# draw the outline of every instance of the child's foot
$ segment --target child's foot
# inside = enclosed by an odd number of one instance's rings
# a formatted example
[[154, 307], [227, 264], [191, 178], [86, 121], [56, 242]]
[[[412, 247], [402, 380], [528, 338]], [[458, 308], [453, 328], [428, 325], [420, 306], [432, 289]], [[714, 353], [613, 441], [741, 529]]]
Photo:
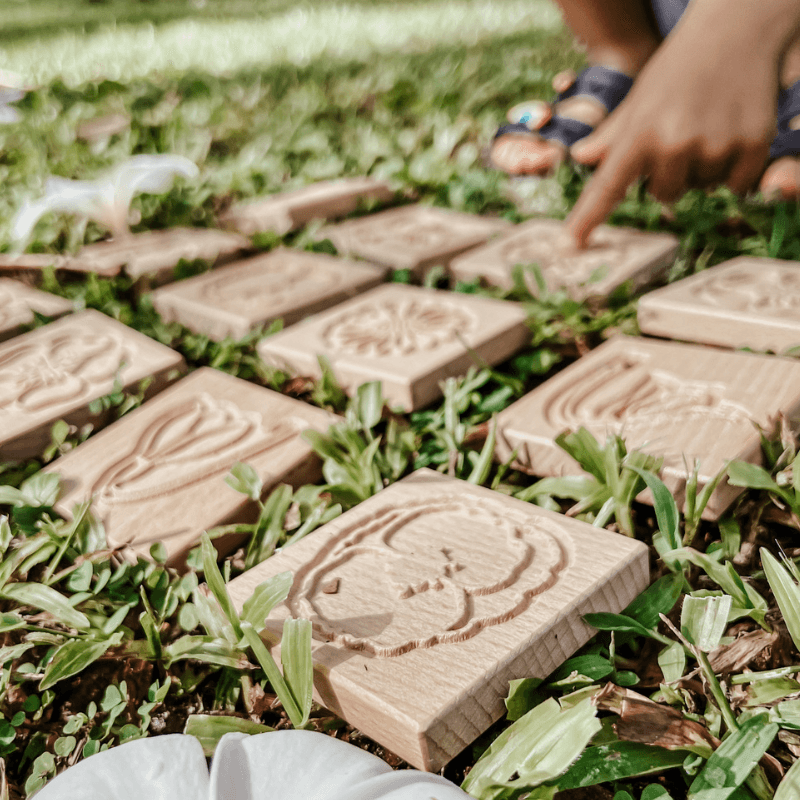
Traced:
[[624, 98], [634, 81], [631, 76], [610, 67], [594, 66], [577, 76], [571, 72], [560, 73], [553, 79], [553, 87], [559, 94], [552, 107], [539, 101], [519, 104], [509, 111], [509, 120], [512, 124], [500, 128], [490, 154], [492, 165], [510, 174], [547, 174], [564, 160], [570, 147], [592, 132]]

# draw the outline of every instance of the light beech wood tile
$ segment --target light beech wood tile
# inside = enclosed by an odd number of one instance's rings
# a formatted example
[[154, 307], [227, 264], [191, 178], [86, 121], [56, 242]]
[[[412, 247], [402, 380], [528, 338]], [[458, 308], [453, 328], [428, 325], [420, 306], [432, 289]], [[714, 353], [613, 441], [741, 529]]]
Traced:
[[85, 246], [75, 257], [75, 261], [86, 265], [86, 271], [92, 271], [104, 276], [118, 275], [124, 270], [129, 277], [138, 280], [144, 280], [153, 287], [167, 282], [171, 279], [174, 268], [181, 260], [191, 261], [199, 259], [212, 263], [229, 258], [249, 249], [250, 243], [244, 237], [215, 229], [193, 228], [172, 228], [134, 234], [124, 239], [102, 241]]
[[[455, 279], [468, 282], [481, 277], [490, 285], [508, 289], [513, 286], [512, 274], [514, 266], [537, 264], [549, 291], [565, 289], [573, 299], [582, 300], [591, 297], [605, 297], [627, 281], [635, 291], [663, 274], [674, 261], [678, 246], [678, 239], [671, 234], [642, 232], [638, 230], [601, 225], [594, 230], [586, 250], [577, 250], [565, 240], [564, 224], [558, 220], [536, 219], [519, 225], [503, 237], [454, 260], [449, 268]], [[538, 296], [539, 291], [532, 273], [526, 272], [526, 283], [533, 295]]]
[[595, 633], [581, 618], [588, 612], [621, 612], [649, 584], [647, 547], [642, 543], [429, 470], [421, 470], [376, 495], [227, 584], [234, 603], [239, 610], [260, 583], [279, 573], [291, 570], [295, 580], [286, 602], [271, 612], [262, 637], [277, 650], [283, 619], [290, 617], [310, 618], [313, 628], [314, 693], [316, 700], [418, 768], [438, 771], [503, 715], [509, 680], [527, 677], [546, 677]]
[[22, 328], [34, 321], [34, 312], [47, 317], [59, 317], [71, 311], [73, 306], [70, 301], [52, 294], [34, 289], [19, 281], [6, 278], [0, 278], [0, 342], [19, 334]]
[[[605, 343], [540, 386], [498, 415], [498, 458], [505, 459], [517, 448], [517, 466], [538, 476], [580, 474], [580, 467], [553, 441], [563, 430], [585, 427], [603, 442], [608, 434], [621, 434], [629, 447], [664, 457], [663, 479], [680, 500], [685, 489], [686, 463], [691, 471], [696, 460], [700, 462], [699, 481], [701, 488], [732, 459], [761, 462], [760, 436], [752, 422], [771, 429], [780, 413], [785, 414], [796, 428], [800, 418], [800, 361], [633, 337], [619, 337]], [[724, 483], [715, 490], [704, 517], [716, 520], [742, 490]]]
[[[92, 513], [103, 523], [109, 546], [147, 557], [153, 543], [162, 541], [168, 552], [168, 565], [182, 566], [189, 550], [199, 543], [202, 531], [219, 525], [255, 520], [257, 505], [223, 481], [233, 465], [241, 461], [253, 466], [264, 482], [265, 497], [279, 482], [297, 486], [319, 479], [320, 461], [299, 435], [309, 427], [324, 433], [336, 417], [309, 405], [210, 368], [201, 368], [50, 465], [47, 470], [61, 474], [66, 488], [55, 509], [66, 515], [76, 503], [93, 497]], [[239, 535], [213, 540], [220, 552], [228, 552], [242, 541]]]
[[332, 181], [318, 182], [305, 187], [280, 193], [260, 199], [237, 204], [219, 217], [221, 225], [247, 235], [268, 231], [283, 235], [297, 229], [314, 219], [332, 219], [353, 213], [363, 201], [387, 202], [393, 198], [394, 194], [387, 182], [366, 177], [358, 177]]
[[156, 309], [166, 321], [177, 321], [195, 332], [204, 333], [216, 341], [230, 336], [238, 339], [257, 327], [266, 325], [277, 319], [283, 320], [284, 327], [380, 284], [384, 280], [385, 271], [375, 266], [303, 251], [281, 248], [264, 255], [257, 256], [157, 290], [151, 296]]
[[638, 320], [641, 331], [655, 336], [734, 348], [746, 348], [779, 352], [800, 345], [800, 263], [766, 258], [739, 257], [644, 295], [639, 301]]
[[21, 459], [38, 456], [49, 443], [52, 424], [61, 419], [78, 426], [90, 421], [98, 426], [106, 420], [107, 414], [92, 415], [88, 407], [91, 402], [112, 392], [117, 377], [124, 388], [133, 389], [143, 378], [154, 378], [147, 395], [157, 393], [184, 368], [183, 358], [171, 349], [96, 311], [86, 310], [17, 337], [0, 345], [0, 461]]
[[409, 410], [420, 408], [441, 396], [440, 383], [450, 376], [463, 375], [474, 361], [468, 349], [474, 350], [480, 358], [492, 364], [501, 363], [530, 341], [530, 332], [525, 323], [526, 314], [519, 305], [472, 295], [460, 294], [399, 284], [387, 284], [265, 339], [258, 346], [259, 355], [267, 363], [295, 374], [319, 377], [321, 373], [317, 356], [323, 355], [328, 358], [338, 379], [347, 390], [354, 390], [362, 383], [375, 380], [382, 381], [384, 395], [391, 404]]
[[341, 254], [359, 257], [393, 269], [408, 269], [416, 278], [422, 278], [428, 268], [438, 264], [447, 266], [454, 257], [470, 249], [483, 244], [493, 236], [512, 227], [506, 220], [486, 217], [419, 205], [410, 205], [366, 216], [323, 228], [318, 235], [319, 239], [330, 239]]

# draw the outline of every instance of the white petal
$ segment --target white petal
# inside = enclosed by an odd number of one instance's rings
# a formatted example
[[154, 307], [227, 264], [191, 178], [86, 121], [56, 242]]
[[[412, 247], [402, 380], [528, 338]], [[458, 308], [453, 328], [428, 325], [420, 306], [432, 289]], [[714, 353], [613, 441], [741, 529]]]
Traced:
[[205, 800], [209, 795], [209, 781], [207, 768], [201, 745], [195, 737], [181, 734], [171, 734], [133, 741], [96, 754], [68, 769], [51, 781], [35, 796], [37, 800]]
[[116, 167], [109, 176], [115, 187], [118, 204], [128, 207], [134, 195], [140, 193], [160, 194], [168, 191], [175, 176], [180, 175], [189, 178], [195, 178], [200, 174], [197, 166], [187, 158], [175, 155], [165, 154], [161, 155], [142, 155], [134, 156]]
[[[236, 734], [228, 734], [220, 741], [215, 758], [224, 754], [223, 747], [235, 744], [242, 749], [247, 760], [250, 784], [250, 794], [235, 795], [211, 794], [211, 800], [330, 800], [347, 797], [358, 785], [391, 773], [391, 768], [380, 759], [354, 746], [320, 733], [298, 730], [288, 730], [264, 733], [244, 738], [229, 739]], [[222, 765], [217, 778], [217, 786], [221, 785], [226, 776]], [[236, 760], [232, 759], [227, 764], [233, 764]], [[378, 794], [369, 800], [377, 800]]]
[[451, 782], [439, 775], [412, 770], [398, 770], [360, 783], [330, 799], [331, 800], [471, 800], [470, 796]]
[[243, 740], [249, 738], [247, 734], [239, 733], [229, 733], [222, 737], [216, 748], [212, 762], [209, 796], [210, 800], [252, 800], [251, 793], [251, 779], [249, 767], [249, 761], [242, 744]]

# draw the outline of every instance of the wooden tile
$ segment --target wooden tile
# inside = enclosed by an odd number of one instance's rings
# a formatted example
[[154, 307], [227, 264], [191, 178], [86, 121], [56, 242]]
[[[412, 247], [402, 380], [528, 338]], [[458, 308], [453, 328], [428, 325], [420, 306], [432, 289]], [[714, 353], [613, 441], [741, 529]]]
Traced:
[[493, 364], [500, 363], [530, 341], [530, 333], [525, 324], [525, 312], [516, 304], [481, 297], [397, 284], [387, 284], [265, 339], [258, 346], [259, 355], [267, 362], [296, 374], [320, 377], [317, 355], [328, 357], [338, 380], [350, 391], [366, 381], [381, 380], [385, 396], [391, 404], [410, 410], [420, 408], [441, 396], [439, 383], [449, 376], [463, 375], [474, 361], [466, 348], [476, 351], [479, 357]]
[[320, 239], [329, 238], [341, 254], [360, 257], [393, 269], [407, 269], [420, 279], [427, 268], [436, 264], [447, 266], [455, 256], [484, 243], [494, 235], [510, 228], [512, 224], [502, 219], [485, 217], [420, 205], [410, 205], [355, 219], [324, 228], [317, 234]]
[[744, 347], [778, 352], [800, 345], [800, 263], [766, 258], [739, 257], [644, 295], [639, 301], [638, 320], [641, 331], [652, 335], [735, 348]]
[[[552, 291], [564, 288], [576, 300], [606, 296], [628, 280], [635, 290], [662, 274], [673, 263], [678, 246], [678, 239], [670, 234], [641, 232], [637, 230], [601, 225], [593, 232], [588, 249], [579, 251], [563, 245], [563, 223], [557, 220], [537, 219], [519, 225], [504, 237], [453, 261], [450, 270], [455, 279], [469, 282], [481, 276], [490, 285], [508, 288], [513, 286], [512, 273], [515, 265], [538, 264], [548, 289]], [[533, 276], [527, 272], [526, 282], [534, 296], [539, 293]]]
[[[324, 432], [336, 417], [304, 403], [209, 368], [201, 368], [46, 468], [63, 476], [66, 488], [55, 509], [67, 515], [75, 503], [93, 497], [92, 511], [103, 524], [110, 547], [128, 548], [147, 558], [151, 545], [160, 540], [167, 548], [169, 565], [181, 566], [189, 550], [198, 543], [202, 531], [221, 524], [255, 520], [255, 503], [226, 485], [224, 479], [235, 462], [242, 461], [254, 467], [264, 481], [266, 493], [282, 482], [296, 486], [316, 480], [320, 473], [319, 461], [299, 434], [308, 427]], [[214, 542], [221, 551], [231, 551], [242, 538], [228, 537]]]
[[130, 128], [131, 120], [129, 114], [116, 112], [104, 115], [82, 122], [78, 127], [76, 133], [78, 139], [94, 142], [106, 139], [116, 134], [122, 133]]
[[294, 583], [286, 602], [272, 612], [264, 636], [270, 644], [277, 641], [284, 617], [300, 617], [312, 620], [315, 697], [319, 702], [418, 768], [438, 771], [506, 712], [503, 703], [510, 679], [547, 676], [595, 633], [581, 619], [586, 612], [621, 612], [649, 583], [647, 546], [492, 491], [424, 469], [389, 487], [231, 582], [227, 588], [239, 610], [258, 585], [278, 572], [293, 571]]
[[151, 376], [155, 378], [147, 393], [151, 395], [161, 390], [172, 378], [172, 373], [183, 368], [183, 359], [179, 354], [97, 311], [88, 310], [64, 318], [0, 345], [0, 461], [21, 459], [38, 456], [50, 441], [50, 430], [54, 422], [63, 419], [71, 424], [82, 425], [88, 421], [101, 425], [107, 415], [92, 416], [88, 407], [90, 402], [112, 392], [117, 376], [124, 388], [133, 388], [141, 379]]
[[0, 342], [19, 334], [24, 326], [33, 322], [35, 312], [47, 317], [59, 317], [71, 311], [73, 306], [70, 301], [52, 294], [34, 289], [21, 282], [6, 278], [0, 278]]
[[219, 217], [220, 224], [249, 236], [264, 231], [271, 231], [283, 235], [304, 225], [314, 219], [334, 219], [356, 211], [361, 201], [390, 201], [394, 194], [387, 182], [365, 177], [319, 182], [302, 188], [281, 193], [253, 201], [237, 204]]
[[378, 285], [384, 279], [384, 270], [374, 266], [318, 254], [283, 248], [156, 290], [151, 296], [155, 307], [166, 321], [178, 321], [195, 332], [204, 333], [216, 341], [231, 336], [238, 339], [257, 327], [282, 318], [285, 327], [301, 319]]
[[[603, 442], [608, 433], [621, 434], [629, 446], [664, 457], [663, 481], [680, 497], [685, 487], [686, 467], [700, 461], [699, 484], [704, 485], [732, 459], [760, 462], [760, 437], [752, 422], [771, 428], [779, 412], [787, 415], [796, 427], [800, 417], [800, 363], [796, 360], [629, 337], [619, 337], [609, 341], [558, 374], [502, 412], [498, 418], [498, 456], [504, 460], [516, 447], [519, 467], [539, 476], [577, 474], [580, 467], [553, 441], [560, 432], [584, 426]], [[741, 491], [726, 484], [719, 486], [707, 508], [706, 518], [717, 519]]]
[[85, 264], [88, 270], [104, 276], [118, 275], [124, 269], [128, 276], [135, 279], [146, 279], [150, 285], [158, 285], [170, 281], [174, 268], [180, 260], [192, 261], [198, 258], [211, 263], [237, 254], [249, 248], [249, 242], [241, 236], [215, 229], [193, 228], [173, 228], [136, 234], [125, 239], [100, 241], [82, 248], [75, 259]]

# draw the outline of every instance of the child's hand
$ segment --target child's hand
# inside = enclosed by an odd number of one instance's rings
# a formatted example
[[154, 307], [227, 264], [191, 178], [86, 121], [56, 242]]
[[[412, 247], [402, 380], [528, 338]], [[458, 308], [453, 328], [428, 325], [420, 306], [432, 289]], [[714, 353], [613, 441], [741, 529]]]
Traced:
[[691, 5], [682, 21], [642, 71], [628, 97], [597, 131], [572, 148], [574, 159], [586, 164], [602, 163], [580, 197], [566, 224], [580, 246], [584, 246], [590, 233], [624, 197], [629, 186], [641, 176], [647, 179], [647, 189], [660, 201], [673, 202], [687, 189], [725, 184], [739, 194], [751, 188], [762, 174], [775, 130], [776, 104], [778, 92], [778, 57], [755, 38], [741, 20], [704, 20], [702, 3], [697, 3], [697, 13], [693, 15]]

